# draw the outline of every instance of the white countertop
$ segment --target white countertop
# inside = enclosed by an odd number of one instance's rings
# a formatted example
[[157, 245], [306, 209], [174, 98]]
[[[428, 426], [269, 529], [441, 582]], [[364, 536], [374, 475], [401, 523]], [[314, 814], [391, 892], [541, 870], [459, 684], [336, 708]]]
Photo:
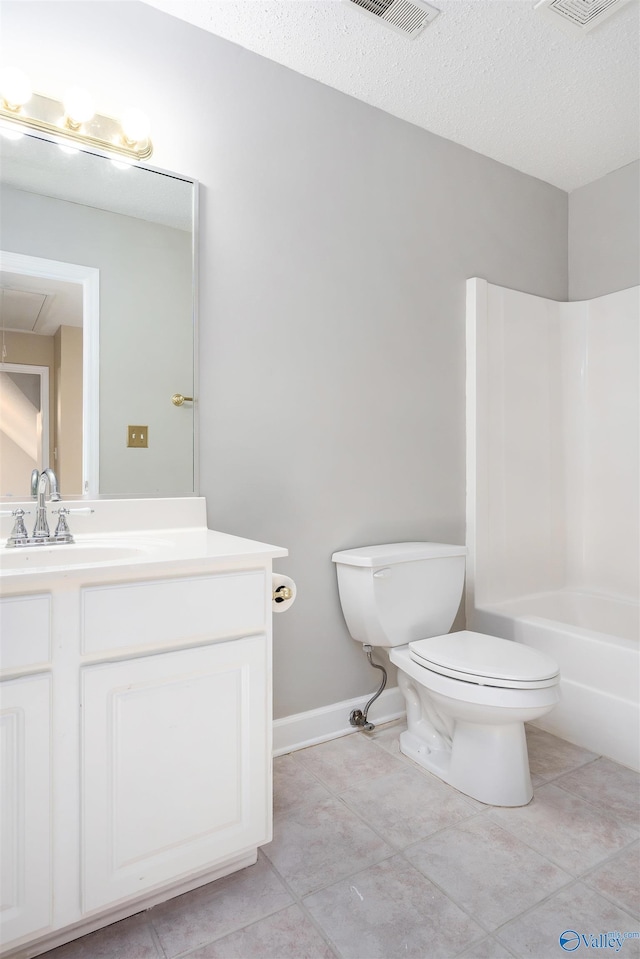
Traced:
[[[1, 528], [5, 538], [0, 544], [0, 592], [5, 594], [59, 587], [66, 580], [92, 582], [108, 580], [156, 577], [202, 572], [209, 569], [260, 564], [289, 554], [285, 548], [207, 529], [202, 523], [205, 517], [204, 500], [195, 498], [181, 501], [149, 500], [77, 502], [80, 507], [91, 506], [95, 513], [67, 517], [76, 541], [72, 544], [6, 547], [6, 524]], [[186, 521], [184, 526], [164, 527], [160, 525], [163, 518]], [[52, 506], [48, 503], [49, 523], [53, 530], [51, 511]], [[134, 528], [142, 517], [145, 528]]]

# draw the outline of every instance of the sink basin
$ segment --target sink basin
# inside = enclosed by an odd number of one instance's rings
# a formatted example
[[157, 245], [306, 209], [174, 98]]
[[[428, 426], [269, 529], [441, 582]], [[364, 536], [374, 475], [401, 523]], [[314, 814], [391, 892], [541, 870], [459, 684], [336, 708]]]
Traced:
[[153, 547], [149, 544], [139, 546], [120, 542], [102, 543], [76, 543], [70, 544], [46, 546], [19, 547], [0, 550], [0, 570], [27, 570], [31, 568], [51, 568], [84, 565], [90, 565], [131, 560], [142, 560], [154, 552]]

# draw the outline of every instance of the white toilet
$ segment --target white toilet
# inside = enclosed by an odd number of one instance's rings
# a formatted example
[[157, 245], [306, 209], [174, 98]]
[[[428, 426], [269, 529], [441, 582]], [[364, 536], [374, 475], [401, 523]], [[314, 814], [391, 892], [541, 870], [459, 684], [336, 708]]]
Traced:
[[533, 794], [529, 770], [524, 723], [547, 714], [560, 699], [558, 666], [550, 657], [519, 643], [469, 631], [448, 633], [459, 607], [464, 581], [466, 547], [433, 543], [411, 542], [366, 547], [333, 553], [345, 622], [354, 641], [389, 649], [390, 660], [398, 667], [398, 682], [406, 701], [408, 729], [400, 737], [401, 751], [429, 771], [467, 795], [490, 805], [517, 806], [528, 804]]

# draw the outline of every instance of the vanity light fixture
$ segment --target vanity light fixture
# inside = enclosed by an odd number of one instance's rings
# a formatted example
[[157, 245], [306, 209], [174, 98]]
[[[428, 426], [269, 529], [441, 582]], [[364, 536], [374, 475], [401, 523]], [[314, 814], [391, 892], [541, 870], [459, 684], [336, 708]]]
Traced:
[[26, 132], [24, 128], [51, 135], [62, 143], [73, 143], [77, 147], [92, 147], [126, 160], [144, 160], [152, 155], [152, 145], [149, 135], [149, 120], [140, 110], [129, 109], [120, 121], [111, 117], [95, 113], [90, 95], [79, 87], [70, 88], [63, 102], [41, 94], [32, 93], [29, 80], [21, 70], [9, 69], [0, 76], [0, 124], [3, 132], [10, 136], [18, 131]]

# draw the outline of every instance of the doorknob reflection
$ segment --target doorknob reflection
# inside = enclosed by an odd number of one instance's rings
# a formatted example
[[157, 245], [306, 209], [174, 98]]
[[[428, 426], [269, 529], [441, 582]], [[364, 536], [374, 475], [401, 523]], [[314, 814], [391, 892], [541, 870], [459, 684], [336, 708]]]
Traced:
[[185, 396], [179, 393], [175, 393], [171, 398], [171, 402], [177, 407], [181, 406], [186, 402], [193, 402], [193, 397]]

